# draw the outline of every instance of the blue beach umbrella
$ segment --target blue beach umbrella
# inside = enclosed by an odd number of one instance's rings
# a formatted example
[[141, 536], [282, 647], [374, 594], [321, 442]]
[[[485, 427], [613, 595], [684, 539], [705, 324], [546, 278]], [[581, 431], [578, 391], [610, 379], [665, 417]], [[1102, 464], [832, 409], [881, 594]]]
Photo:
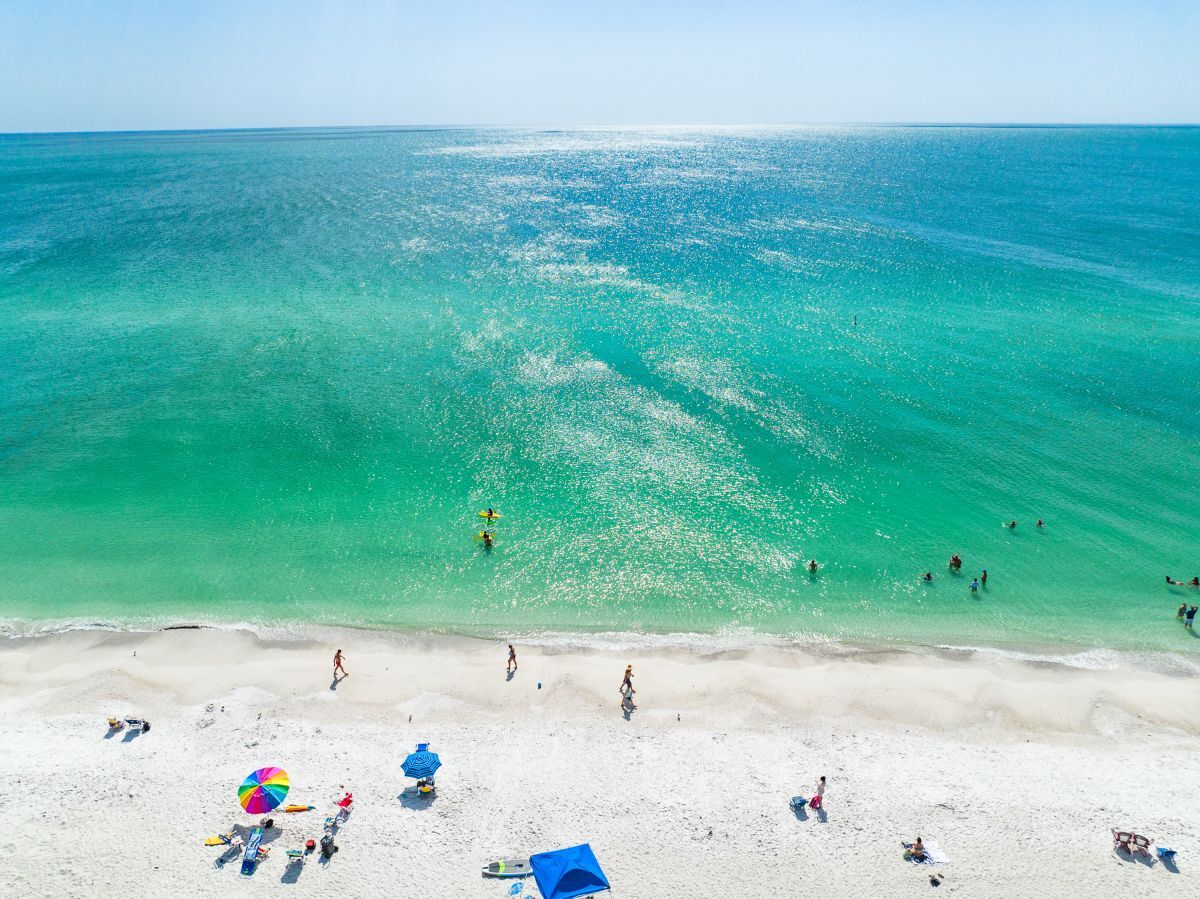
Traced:
[[437, 754], [428, 750], [427, 744], [418, 744], [417, 751], [409, 754], [402, 764], [402, 770], [406, 776], [419, 779], [431, 777], [441, 767], [441, 762]]

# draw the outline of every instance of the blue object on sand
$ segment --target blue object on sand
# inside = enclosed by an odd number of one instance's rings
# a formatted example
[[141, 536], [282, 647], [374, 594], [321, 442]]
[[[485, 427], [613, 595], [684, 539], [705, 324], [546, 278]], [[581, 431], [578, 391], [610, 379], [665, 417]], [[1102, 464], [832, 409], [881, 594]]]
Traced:
[[1172, 862], [1176, 854], [1176, 850], [1170, 849], [1165, 847], [1159, 846], [1156, 850], [1159, 858], [1165, 862]]
[[429, 744], [418, 744], [418, 750], [410, 754], [404, 761], [402, 765], [403, 772], [406, 776], [420, 779], [432, 777], [441, 765], [440, 759], [436, 753], [431, 752], [426, 748]]
[[793, 796], [790, 801], [792, 809], [797, 811], [802, 809], [807, 805], [808, 801], [807, 799], [801, 796]]
[[609, 882], [601, 869], [591, 848], [587, 843], [576, 846], [550, 852], [535, 854], [530, 857], [530, 863], [539, 890], [545, 899], [569, 899], [610, 889]]
[[263, 827], [255, 827], [251, 832], [249, 839], [247, 841], [240, 872], [243, 876], [249, 876], [254, 873], [257, 862], [258, 851], [263, 837], [264, 831]]

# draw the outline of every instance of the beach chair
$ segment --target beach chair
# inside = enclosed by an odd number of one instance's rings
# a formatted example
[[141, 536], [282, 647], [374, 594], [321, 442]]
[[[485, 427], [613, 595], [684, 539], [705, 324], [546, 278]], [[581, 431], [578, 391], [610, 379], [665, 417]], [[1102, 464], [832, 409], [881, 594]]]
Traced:
[[808, 801], [805, 797], [799, 796], [793, 796], [790, 801], [790, 805], [793, 811], [797, 812], [804, 809], [808, 803]]
[[1133, 845], [1136, 851], [1146, 855], [1150, 855], [1150, 846], [1154, 841], [1139, 834], [1131, 834]]
[[1133, 834], [1129, 832], [1119, 831], [1113, 829], [1111, 832], [1113, 837], [1114, 847], [1132, 855], [1132, 846]]
[[289, 864], [296, 864], [303, 865], [307, 855], [304, 850], [292, 849], [285, 851]]
[[131, 730], [138, 731], [148, 731], [150, 727], [148, 720], [136, 718], [128, 717], [124, 719]]
[[264, 831], [262, 827], [254, 827], [247, 842], [240, 871], [241, 875], [248, 876], [253, 874], [258, 863], [264, 856], [260, 852]]
[[125, 728], [125, 724], [120, 720], [115, 718], [109, 717], [107, 721], [109, 729], [114, 732], [118, 732]]
[[1176, 850], [1170, 849], [1159, 845], [1156, 849], [1158, 858], [1165, 863], [1173, 863], [1176, 855]]

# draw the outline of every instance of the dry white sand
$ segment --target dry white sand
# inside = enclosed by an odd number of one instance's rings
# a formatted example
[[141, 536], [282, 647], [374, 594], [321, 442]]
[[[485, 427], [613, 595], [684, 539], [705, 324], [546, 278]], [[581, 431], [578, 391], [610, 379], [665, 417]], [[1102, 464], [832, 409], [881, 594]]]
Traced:
[[[214, 896], [255, 894], [420, 897], [507, 897], [511, 883], [481, 879], [479, 869], [489, 860], [590, 841], [618, 897], [910, 896], [1192, 896], [1200, 894], [1200, 744], [1197, 679], [1134, 671], [1088, 671], [981, 655], [945, 657], [895, 651], [824, 657], [793, 649], [759, 649], [706, 655], [684, 650], [615, 652], [520, 647], [519, 674], [506, 681], [503, 643], [341, 631], [322, 641], [267, 642], [249, 633], [206, 630], [137, 634], [91, 631], [5, 640], [0, 651], [0, 896]], [[289, 801], [316, 804], [316, 813], [274, 816], [283, 830], [253, 878], [242, 878], [237, 861], [219, 869], [203, 838], [253, 820], [238, 807], [234, 789], [251, 770], [268, 764], [284, 767], [292, 777]], [[283, 852], [320, 833], [323, 817], [344, 784], [357, 799], [332, 863], [288, 870]], [[432, 802], [405, 797], [400, 762], [418, 740], [430, 742], [444, 762]], [[1180, 851], [1178, 869], [1114, 855], [1108, 829], [1132, 828]], [[924, 868], [903, 861], [899, 842], [919, 834], [938, 841], [951, 863]], [[827, 775], [826, 814], [799, 819], [787, 803]], [[145, 714], [154, 725], [147, 735], [106, 739], [106, 715]], [[616, 690], [626, 662], [634, 662], [639, 709], [626, 720]], [[350, 677], [331, 690], [333, 643], [345, 649]], [[539, 895], [531, 878], [520, 895]]]

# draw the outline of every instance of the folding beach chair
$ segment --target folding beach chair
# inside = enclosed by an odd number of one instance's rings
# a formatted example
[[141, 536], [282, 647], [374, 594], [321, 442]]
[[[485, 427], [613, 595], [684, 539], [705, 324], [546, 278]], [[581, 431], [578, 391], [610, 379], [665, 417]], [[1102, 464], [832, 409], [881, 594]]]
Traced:
[[799, 796], [793, 796], [790, 801], [790, 805], [793, 811], [799, 811], [805, 808], [809, 801], [805, 797]]
[[1133, 834], [1129, 832], [1119, 831], [1114, 829], [1111, 831], [1114, 843], [1114, 848], [1118, 848], [1128, 853], [1132, 853], [1133, 850], [1131, 845], [1133, 838]]
[[1158, 858], [1165, 863], [1173, 863], [1176, 855], [1176, 850], [1170, 849], [1159, 845], [1156, 849]]
[[1153, 840], [1149, 839], [1144, 836], [1136, 834], [1131, 834], [1134, 847], [1137, 851], [1147, 855], [1150, 855], [1150, 847]]

